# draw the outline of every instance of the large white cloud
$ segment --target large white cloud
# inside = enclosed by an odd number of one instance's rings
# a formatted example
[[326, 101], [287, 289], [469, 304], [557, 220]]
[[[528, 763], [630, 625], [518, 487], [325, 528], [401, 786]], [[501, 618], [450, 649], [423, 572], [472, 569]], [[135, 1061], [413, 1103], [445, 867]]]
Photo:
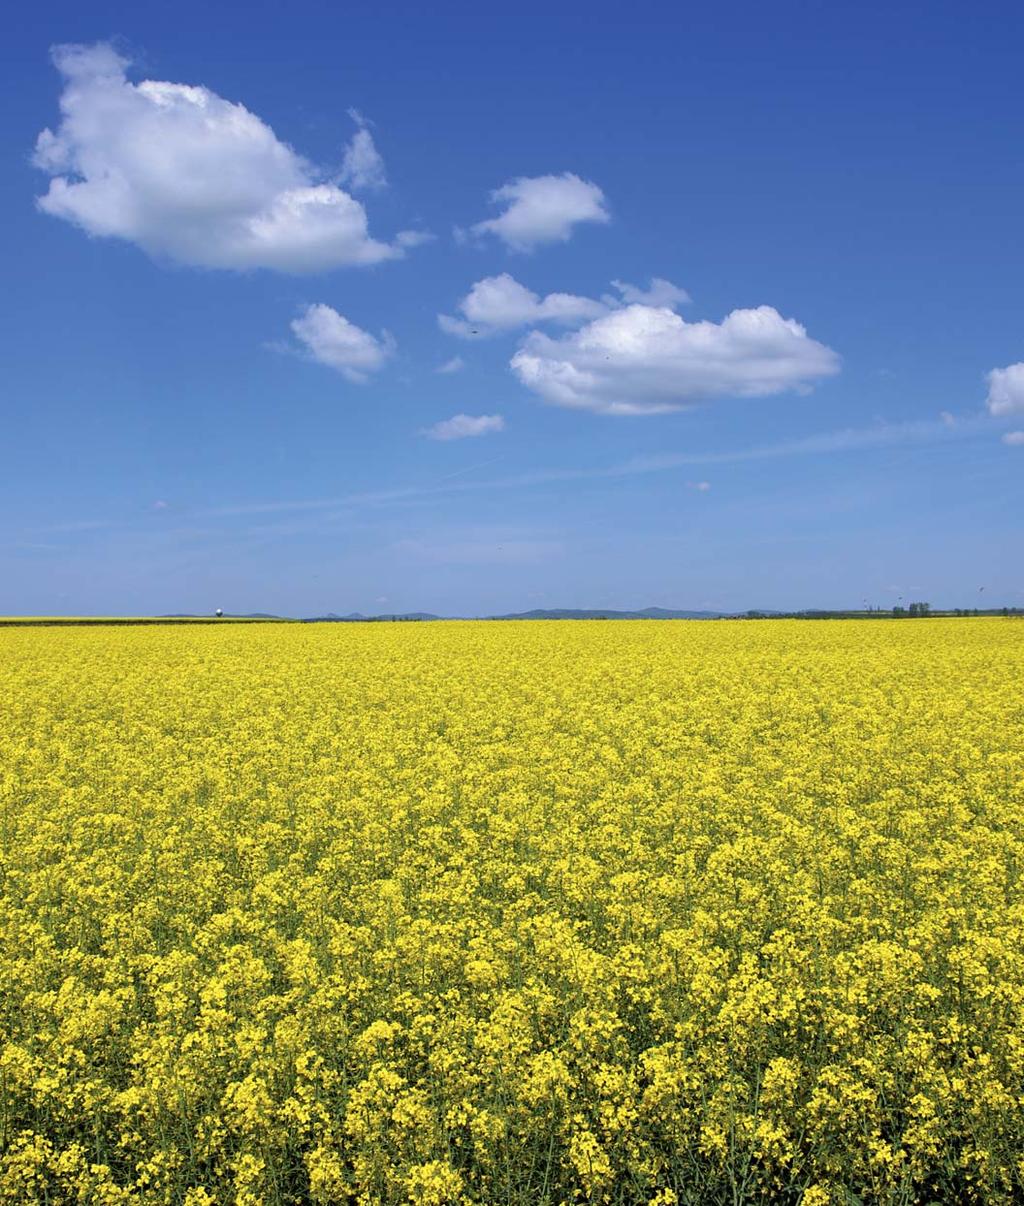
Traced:
[[576, 224], [584, 222], [607, 223], [610, 219], [602, 190], [596, 184], [584, 180], [572, 173], [516, 178], [490, 194], [492, 202], [507, 206], [498, 217], [479, 222], [471, 228], [476, 235], [494, 234], [510, 248], [519, 251], [528, 251], [541, 244], [568, 241]]
[[491, 415], [472, 416], [460, 413], [446, 420], [438, 422], [423, 432], [430, 438], [442, 441], [476, 437], [504, 430], [505, 424], [503, 417], [497, 414]]
[[476, 281], [458, 306], [463, 318], [439, 315], [439, 324], [446, 332], [467, 338], [476, 335], [484, 335], [549, 320], [569, 325], [575, 325], [606, 312], [607, 306], [599, 301], [566, 293], [551, 293], [542, 298], [506, 273]]
[[[69, 221], [94, 236], [120, 238], [135, 243], [150, 254], [198, 266], [234, 269], [268, 268], [297, 274], [348, 265], [371, 264], [400, 256], [415, 238], [407, 234], [387, 243], [370, 238], [364, 206], [317, 171], [244, 106], [223, 99], [205, 87], [148, 80], [134, 85], [125, 75], [129, 63], [105, 43], [91, 46], [71, 45], [56, 48], [52, 57], [65, 82], [60, 102], [62, 119], [56, 131], [44, 130], [37, 140], [35, 164], [52, 175], [48, 190], [37, 202], [44, 212]], [[367, 171], [367, 146], [362, 146], [348, 172]]]
[[708, 321], [688, 323], [668, 308], [633, 304], [597, 319], [578, 331], [558, 339], [533, 331], [510, 363], [520, 380], [550, 403], [608, 414], [635, 415], [662, 413], [702, 400], [725, 396], [752, 397], [808, 388], [813, 382], [838, 372], [839, 358], [832, 350], [810, 338], [802, 325], [767, 306], [732, 311], [719, 325]]
[[339, 372], [352, 382], [365, 384], [369, 375], [381, 368], [394, 349], [393, 339], [385, 332], [380, 339], [355, 325], [328, 305], [314, 304], [307, 307], [299, 317], [292, 321], [291, 329], [311, 358]]
[[987, 399], [988, 410], [994, 415], [1000, 416], [1024, 412], [1024, 362], [1012, 364], [1004, 368], [995, 369], [988, 373], [987, 378], [989, 387]]

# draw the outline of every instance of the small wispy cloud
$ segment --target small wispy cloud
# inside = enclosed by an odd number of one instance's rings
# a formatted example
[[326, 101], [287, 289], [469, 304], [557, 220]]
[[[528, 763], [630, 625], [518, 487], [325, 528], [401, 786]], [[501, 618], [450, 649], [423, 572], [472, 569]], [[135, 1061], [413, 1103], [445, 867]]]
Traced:
[[483, 278], [474, 283], [467, 294], [456, 303], [457, 315], [438, 314], [438, 324], [443, 331], [464, 339], [487, 337], [517, 328], [548, 323], [571, 328], [633, 305], [642, 305], [650, 309], [672, 309], [690, 300], [685, 290], [662, 278], [651, 278], [647, 290], [618, 280], [611, 282], [619, 296], [607, 292], [598, 299], [562, 292], [552, 292], [542, 296], [527, 287], [506, 271], [497, 275]]
[[1003, 443], [1012, 446], [1024, 446], [1024, 431], [1011, 431], [1003, 435]]
[[491, 193], [491, 202], [506, 206], [498, 217], [478, 222], [470, 230], [475, 235], [494, 234], [513, 251], [529, 251], [542, 244], [568, 241], [576, 225], [589, 222], [602, 224], [611, 221], [603, 192], [597, 185], [568, 172], [558, 175], [515, 178]]
[[341, 373], [349, 382], [364, 384], [371, 373], [378, 371], [394, 351], [394, 340], [386, 330], [379, 338], [357, 326], [326, 304], [318, 303], [307, 306], [291, 324], [291, 330], [310, 358]]
[[551, 322], [572, 327], [606, 313], [609, 308], [605, 302], [562, 292], [551, 293], [543, 297], [529, 289], [507, 272], [478, 280], [456, 306], [462, 317], [438, 314], [438, 326], [447, 333], [466, 339], [491, 335], [523, 326]]
[[464, 414], [458, 414], [448, 419], [441, 421], [426, 429], [423, 433], [429, 438], [441, 441], [449, 441], [458, 439], [479, 437], [504, 430], [505, 424], [503, 417], [497, 414], [491, 415], [472, 416]]
[[346, 149], [341, 170], [341, 181], [355, 191], [375, 191], [387, 187], [387, 180], [383, 159], [377, 149], [369, 128], [371, 124], [357, 109], [351, 108], [347, 112], [358, 127]]
[[692, 299], [687, 291], [663, 278], [655, 277], [650, 280], [647, 290], [618, 280], [611, 281], [613, 286], [619, 293], [623, 303], [627, 305], [638, 304], [654, 307], [663, 307], [674, 308], [679, 305], [690, 303]]
[[460, 356], [456, 355], [443, 363], [435, 371], [440, 374], [453, 374], [462, 371], [465, 367], [465, 360]]
[[986, 404], [992, 415], [1003, 416], [1024, 411], [1024, 361], [1001, 368], [994, 369], [987, 374], [988, 390]]

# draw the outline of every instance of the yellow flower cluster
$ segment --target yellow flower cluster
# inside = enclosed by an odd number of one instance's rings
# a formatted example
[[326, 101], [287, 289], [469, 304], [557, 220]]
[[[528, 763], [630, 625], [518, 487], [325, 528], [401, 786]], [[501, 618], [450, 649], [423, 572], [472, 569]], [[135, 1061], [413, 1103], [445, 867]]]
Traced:
[[0, 642], [0, 1203], [194, 1206], [323, 1203], [807, 1203], [1007, 1202], [1024, 1200], [1024, 630], [1015, 620], [906, 622], [479, 623], [2, 630]]

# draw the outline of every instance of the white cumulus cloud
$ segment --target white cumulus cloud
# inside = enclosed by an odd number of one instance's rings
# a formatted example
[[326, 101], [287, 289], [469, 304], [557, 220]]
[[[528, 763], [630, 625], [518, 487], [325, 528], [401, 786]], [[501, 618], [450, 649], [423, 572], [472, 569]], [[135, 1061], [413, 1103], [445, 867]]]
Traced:
[[445, 332], [465, 338], [483, 335], [550, 320], [571, 326], [603, 314], [607, 308], [603, 302], [566, 293], [552, 293], [542, 297], [528, 289], [509, 274], [503, 273], [476, 282], [458, 305], [462, 318], [439, 314], [438, 323]]
[[832, 350], [810, 338], [803, 326], [768, 306], [733, 311], [719, 324], [707, 321], [687, 323], [670, 309], [633, 304], [595, 320], [578, 331], [556, 339], [534, 330], [511, 360], [511, 367], [522, 383], [552, 404], [617, 415], [646, 415], [675, 410], [693, 402], [724, 396], [749, 397], [772, 395], [791, 389], [807, 389], [816, 381], [839, 371], [839, 358]]
[[494, 234], [512, 250], [529, 251], [541, 244], [567, 241], [571, 236], [574, 226], [583, 222], [607, 223], [610, 219], [602, 190], [597, 185], [567, 171], [560, 175], [516, 178], [491, 193], [491, 202], [507, 206], [498, 217], [476, 223], [471, 229], [477, 235]]
[[458, 414], [448, 419], [439, 422], [426, 430], [424, 434], [433, 439], [444, 441], [481, 436], [504, 430], [505, 422], [501, 415], [490, 415], [472, 416], [464, 414]]
[[653, 278], [647, 291], [619, 281], [612, 282], [620, 297], [607, 293], [599, 300], [562, 292], [554, 292], [542, 297], [522, 284], [507, 272], [476, 282], [456, 306], [462, 316], [438, 315], [439, 327], [448, 333], [464, 338], [493, 335], [498, 332], [549, 321], [572, 328], [642, 298], [657, 299], [644, 304], [656, 304], [670, 309], [691, 299], [687, 293], [665, 279]]
[[345, 150], [341, 172], [341, 181], [357, 191], [373, 191], [386, 188], [387, 180], [383, 159], [376, 147], [367, 121], [357, 109], [350, 109], [349, 114], [359, 127]]
[[355, 325], [328, 305], [314, 304], [308, 306], [299, 317], [292, 321], [291, 330], [312, 359], [339, 372], [353, 383], [365, 383], [370, 374], [379, 370], [394, 350], [394, 342], [388, 333], [383, 333], [380, 339]]
[[463, 358], [457, 355], [442, 363], [435, 371], [440, 374], [450, 375], [462, 371], [465, 367], [465, 362]]
[[1024, 431], [1013, 431], [1006, 433], [1003, 437], [1003, 442], [1008, 445], [1013, 446], [1024, 446]]
[[993, 370], [987, 374], [988, 387], [987, 406], [992, 415], [1001, 416], [1024, 411], [1024, 362]]
[[[41, 211], [73, 223], [92, 236], [122, 238], [152, 254], [196, 266], [233, 269], [268, 268], [294, 274], [375, 263], [401, 256], [418, 236], [405, 234], [386, 244], [370, 237], [365, 208], [278, 138], [266, 123], [241, 105], [224, 99], [205, 87], [151, 80], [132, 84], [125, 73], [129, 65], [109, 44], [57, 46], [52, 58], [64, 81], [59, 127], [42, 131], [37, 141], [34, 164], [51, 175], [48, 191], [36, 201]], [[365, 171], [367, 146], [357, 153]]]

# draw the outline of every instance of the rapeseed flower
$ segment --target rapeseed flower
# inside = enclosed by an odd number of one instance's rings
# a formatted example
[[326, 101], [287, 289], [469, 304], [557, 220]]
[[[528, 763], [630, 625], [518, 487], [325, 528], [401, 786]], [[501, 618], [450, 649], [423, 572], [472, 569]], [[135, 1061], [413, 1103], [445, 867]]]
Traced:
[[801, 1203], [1018, 1202], [1024, 1195], [1024, 626], [1015, 620], [905, 622], [562, 623], [7, 629], [0, 632], [0, 1202], [282, 1206], [303, 1203]]

